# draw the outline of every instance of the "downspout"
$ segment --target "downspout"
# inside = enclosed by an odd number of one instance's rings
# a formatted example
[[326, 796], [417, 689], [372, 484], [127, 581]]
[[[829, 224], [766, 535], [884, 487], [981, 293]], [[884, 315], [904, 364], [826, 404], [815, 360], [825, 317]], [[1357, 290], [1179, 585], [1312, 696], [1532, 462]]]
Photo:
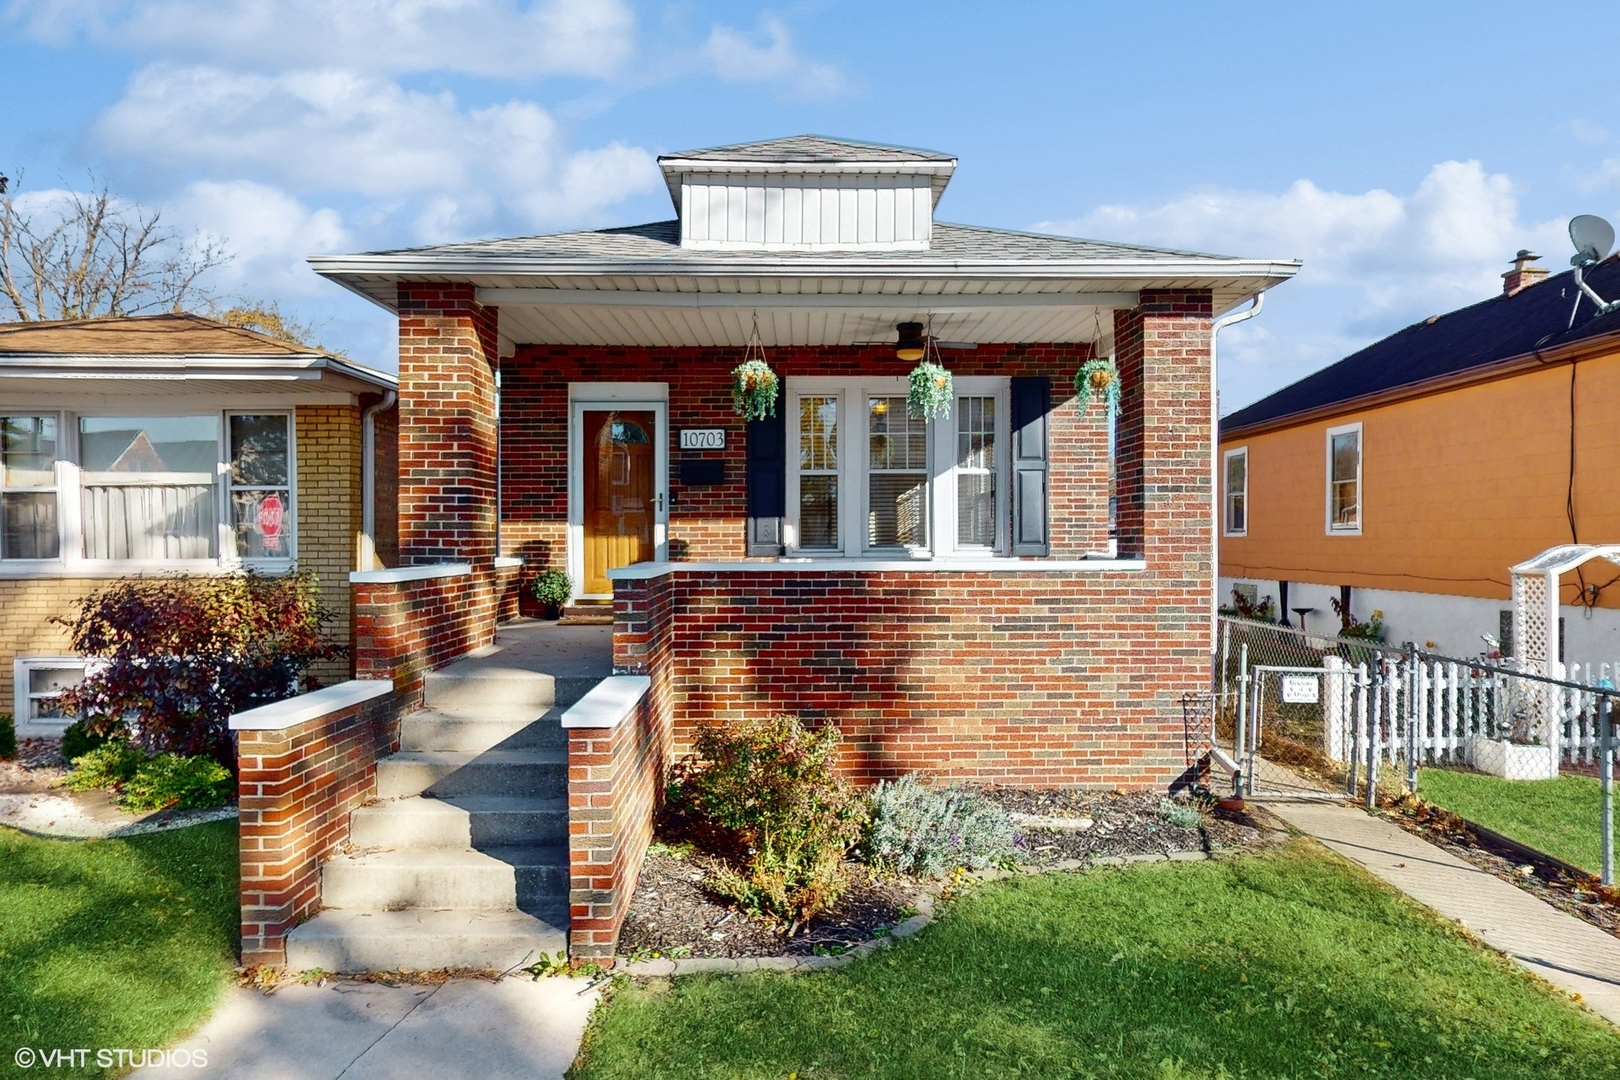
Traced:
[[376, 448], [375, 417], [377, 413], [393, 407], [397, 400], [397, 391], [386, 390], [378, 402], [362, 410], [362, 524], [356, 561], [356, 570], [370, 570], [378, 568], [374, 537], [376, 524], [375, 489]]
[[[1213, 516], [1211, 521], [1214, 562], [1212, 569], [1211, 602], [1211, 642], [1218, 639], [1218, 610], [1220, 603], [1219, 550], [1224, 514], [1222, 462], [1218, 384], [1217, 340], [1219, 331], [1228, 326], [1251, 319], [1262, 311], [1265, 295], [1263, 291], [1256, 294], [1249, 308], [1225, 315], [1213, 322], [1210, 340], [1212, 457], [1211, 464]], [[1247, 518], [1247, 499], [1244, 511]]]

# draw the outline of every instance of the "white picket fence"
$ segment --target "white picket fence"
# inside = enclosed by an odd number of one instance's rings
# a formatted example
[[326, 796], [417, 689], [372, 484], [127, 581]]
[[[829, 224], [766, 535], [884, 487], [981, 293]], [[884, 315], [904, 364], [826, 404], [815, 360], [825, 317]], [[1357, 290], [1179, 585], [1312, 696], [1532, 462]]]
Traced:
[[[1550, 695], [1560, 759], [1568, 763], [1593, 764], [1599, 757], [1598, 693], [1477, 668], [1462, 662], [1422, 658], [1418, 662], [1415, 692], [1404, 661], [1386, 656], [1361, 669], [1371, 675], [1373, 665], [1382, 665], [1382, 677], [1369, 679], [1366, 730], [1375, 733], [1382, 757], [1387, 761], [1405, 757], [1409, 747], [1415, 747], [1419, 764], [1465, 764], [1470, 736], [1540, 742], [1549, 741], [1541, 718], [1546, 715], [1545, 696]], [[1620, 685], [1620, 664], [1570, 664], [1563, 678], [1569, 682], [1596, 686], [1603, 678]], [[1347, 695], [1358, 692], [1355, 679], [1343, 679], [1341, 693], [1347, 700], [1336, 708], [1348, 713], [1353, 707]], [[1330, 679], [1329, 702], [1340, 680]], [[1416, 727], [1415, 741], [1407, 729], [1409, 723]], [[1357, 740], [1363, 753], [1366, 735]], [[1340, 756], [1329, 746], [1330, 758]]]

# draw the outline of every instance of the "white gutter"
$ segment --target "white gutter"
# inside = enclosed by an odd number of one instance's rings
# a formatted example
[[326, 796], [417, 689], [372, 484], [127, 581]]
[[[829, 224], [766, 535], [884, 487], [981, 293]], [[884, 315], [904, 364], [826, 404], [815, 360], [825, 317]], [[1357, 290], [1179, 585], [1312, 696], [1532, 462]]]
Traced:
[[356, 556], [356, 571], [366, 571], [379, 569], [374, 541], [376, 524], [375, 489], [376, 442], [375, 417], [377, 413], [392, 407], [397, 401], [397, 391], [386, 390], [379, 401], [362, 411], [362, 528]]
[[1212, 325], [1210, 344], [1211, 416], [1212, 453], [1211, 466], [1212, 488], [1212, 551], [1213, 555], [1210, 616], [1213, 644], [1218, 636], [1218, 611], [1220, 600], [1219, 546], [1223, 531], [1224, 505], [1222, 466], [1223, 459], [1220, 436], [1220, 413], [1218, 395], [1217, 339], [1220, 329], [1256, 317], [1262, 311], [1265, 292], [1256, 293], [1250, 308], [1228, 314], [1216, 320]]
[[1057, 281], [1087, 281], [1141, 278], [1153, 281], [1247, 278], [1290, 278], [1300, 270], [1298, 261], [1178, 257], [1159, 259], [1079, 259], [823, 258], [786, 258], [740, 254], [724, 258], [663, 257], [619, 259], [595, 256], [426, 254], [399, 253], [370, 255], [314, 255], [305, 260], [316, 272], [325, 276], [352, 274], [387, 276], [456, 274], [460, 275], [574, 277], [592, 278], [616, 276], [785, 278], [870, 277], [899, 281], [953, 279], [978, 275], [1001, 280], [1047, 278]]

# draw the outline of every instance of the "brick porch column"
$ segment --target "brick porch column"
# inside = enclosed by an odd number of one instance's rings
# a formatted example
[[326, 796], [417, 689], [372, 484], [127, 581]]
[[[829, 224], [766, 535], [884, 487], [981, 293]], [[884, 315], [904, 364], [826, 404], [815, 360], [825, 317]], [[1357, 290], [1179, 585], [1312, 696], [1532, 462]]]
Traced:
[[497, 553], [497, 436], [495, 370], [498, 363], [497, 309], [479, 304], [472, 285], [439, 283], [401, 283], [398, 287], [399, 325], [398, 513], [399, 557], [403, 566], [466, 562], [472, 568], [456, 599], [468, 614], [467, 648], [491, 643], [500, 609], [502, 586], [494, 562]]
[[496, 553], [496, 430], [494, 369], [498, 355], [496, 309], [478, 304], [472, 285], [403, 282], [399, 287], [399, 365], [398, 502], [400, 559], [406, 565], [467, 561], [478, 571], [490, 569]]
[[1196, 635], [1207, 657], [1209, 614], [1215, 555], [1210, 527], [1214, 494], [1209, 480], [1213, 447], [1210, 423], [1212, 392], [1209, 357], [1212, 310], [1212, 295], [1206, 290], [1144, 290], [1137, 310], [1115, 312], [1115, 345], [1122, 378], [1121, 408], [1117, 426], [1119, 554], [1146, 558], [1149, 573], [1184, 596], [1187, 604], [1160, 613], [1160, 619], [1175, 623], [1178, 638], [1189, 622], [1203, 627]]

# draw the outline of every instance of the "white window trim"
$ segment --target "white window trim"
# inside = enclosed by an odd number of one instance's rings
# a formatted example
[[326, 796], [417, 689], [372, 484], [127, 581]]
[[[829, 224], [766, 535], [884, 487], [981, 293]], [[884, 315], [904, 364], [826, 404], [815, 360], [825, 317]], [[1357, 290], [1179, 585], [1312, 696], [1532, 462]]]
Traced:
[[[1247, 535], [1247, 526], [1250, 516], [1250, 505], [1247, 497], [1250, 489], [1250, 478], [1247, 445], [1224, 452], [1222, 462], [1222, 478], [1221, 507], [1223, 536], [1242, 537]], [[1230, 460], [1241, 456], [1244, 461], [1244, 482], [1242, 493], [1244, 501], [1244, 526], [1240, 529], [1232, 528], [1230, 473]]]
[[[296, 431], [296, 413], [291, 409], [227, 409], [222, 417], [218, 493], [220, 510], [218, 519], [220, 562], [225, 565], [239, 565], [264, 572], [289, 571], [298, 558], [297, 539], [299, 519]], [[282, 558], [242, 558], [235, 555], [236, 539], [231, 521], [231, 493], [234, 486], [230, 471], [230, 421], [233, 416], [281, 415], [287, 418], [288, 504], [285, 518], [292, 528], [284, 527], [288, 555]]]
[[60, 734], [72, 721], [66, 718], [48, 719], [34, 719], [29, 716], [29, 703], [32, 696], [29, 690], [29, 672], [36, 668], [65, 667], [79, 667], [87, 670], [91, 661], [87, 658], [76, 656], [64, 655], [60, 656], [16, 656], [13, 661], [14, 689], [13, 714], [17, 735], [24, 736], [47, 734]]
[[[869, 559], [993, 558], [1006, 556], [1010, 532], [1010, 379], [994, 376], [962, 376], [953, 378], [954, 396], [994, 396], [996, 400], [997, 547], [957, 545], [955, 439], [956, 404], [953, 400], [951, 420], [930, 421], [927, 428], [928, 460], [929, 546], [915, 548], [867, 547], [865, 523], [870, 486], [866, 483], [870, 448], [866, 436], [865, 398], [870, 395], [905, 396], [909, 387], [906, 377], [810, 376], [787, 378], [782, 402], [787, 411], [785, 550], [789, 557]], [[836, 550], [799, 547], [800, 462], [799, 402], [804, 397], [835, 397], [839, 399], [839, 463], [838, 484], [840, 545]]]
[[[1325, 432], [1324, 447], [1325, 476], [1324, 483], [1324, 513], [1326, 534], [1330, 536], [1357, 536], [1363, 534], [1365, 491], [1363, 480], [1365, 449], [1362, 422], [1356, 422], [1330, 428]], [[1333, 518], [1333, 441], [1336, 436], [1353, 432], [1357, 438], [1356, 501], [1356, 522], [1354, 526], [1335, 525]]]
[[[5, 408], [5, 415], [56, 417], [58, 424], [56, 491], [58, 502], [59, 554], [57, 559], [35, 560], [0, 559], [0, 580], [82, 576], [103, 577], [145, 572], [224, 573], [245, 568], [271, 574], [290, 572], [296, 563], [298, 522], [297, 431], [296, 407], [234, 408], [167, 406], [142, 402], [73, 411], [47, 408]], [[150, 560], [103, 560], [83, 558], [84, 542], [81, 517], [82, 475], [79, 436], [79, 419], [108, 417], [137, 419], [158, 416], [214, 416], [217, 421], [217, 449], [215, 472], [216, 557], [201, 559]], [[285, 415], [288, 419], [289, 517], [293, 527], [288, 530], [288, 556], [275, 559], [242, 559], [235, 555], [235, 536], [230, 524], [229, 418], [236, 415]]]
[[994, 397], [996, 414], [994, 471], [996, 490], [996, 533], [994, 546], [962, 544], [958, 541], [958, 469], [956, 458], [958, 430], [956, 424], [958, 404], [953, 401], [951, 420], [931, 422], [935, 468], [931, 481], [931, 498], [936, 508], [936, 551], [942, 557], [986, 558], [1005, 555], [1009, 552], [1011, 520], [1010, 497], [1011, 473], [1010, 380], [1004, 377], [984, 376], [953, 377], [954, 397]]

